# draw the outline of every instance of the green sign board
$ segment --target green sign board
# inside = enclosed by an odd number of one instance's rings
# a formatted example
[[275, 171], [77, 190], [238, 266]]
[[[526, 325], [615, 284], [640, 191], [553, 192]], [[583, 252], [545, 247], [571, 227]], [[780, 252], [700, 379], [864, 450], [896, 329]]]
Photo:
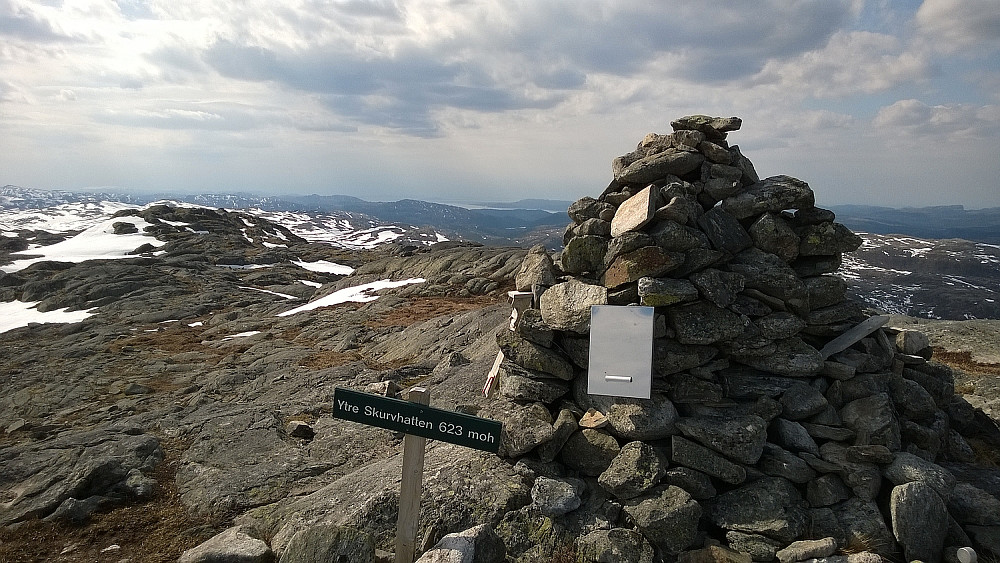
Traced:
[[499, 450], [501, 437], [502, 423], [487, 419], [431, 407], [407, 401], [339, 388], [334, 391], [333, 415], [338, 418], [387, 429], [495, 453]]

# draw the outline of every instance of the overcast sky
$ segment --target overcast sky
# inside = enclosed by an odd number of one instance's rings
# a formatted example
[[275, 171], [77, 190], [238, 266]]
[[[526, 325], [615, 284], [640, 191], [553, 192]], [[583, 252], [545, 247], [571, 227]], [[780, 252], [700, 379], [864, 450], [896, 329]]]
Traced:
[[323, 0], [0, 0], [0, 184], [59, 189], [98, 187], [150, 191], [350, 194], [370, 200], [512, 200], [529, 197], [571, 200], [600, 193], [611, 178], [611, 159], [630, 151], [647, 132], [669, 132], [671, 119], [694, 113], [742, 117], [743, 129], [729, 136], [754, 163], [761, 177], [785, 173], [809, 182], [820, 204], [1000, 206], [1000, 3], [996, 0], [635, 1]]

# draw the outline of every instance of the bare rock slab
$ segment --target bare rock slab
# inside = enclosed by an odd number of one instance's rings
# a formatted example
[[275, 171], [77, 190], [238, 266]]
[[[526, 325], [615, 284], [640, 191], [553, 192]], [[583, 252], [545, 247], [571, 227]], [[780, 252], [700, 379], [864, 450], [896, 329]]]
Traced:
[[652, 220], [657, 208], [657, 196], [658, 190], [654, 191], [652, 187], [648, 186], [630, 198], [620, 205], [611, 223], [611, 237], [617, 237], [626, 232], [639, 230]]

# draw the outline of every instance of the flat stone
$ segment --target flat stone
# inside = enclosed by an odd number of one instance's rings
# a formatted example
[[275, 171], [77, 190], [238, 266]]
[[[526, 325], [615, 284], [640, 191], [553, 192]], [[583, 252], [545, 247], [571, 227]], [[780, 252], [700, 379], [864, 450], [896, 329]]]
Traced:
[[729, 213], [738, 219], [742, 219], [768, 212], [776, 213], [788, 209], [801, 209], [815, 206], [815, 198], [813, 192], [807, 183], [789, 176], [782, 175], [767, 178], [746, 188], [743, 192], [727, 199], [722, 201], [722, 209]]
[[571, 435], [566, 444], [561, 451], [560, 458], [566, 466], [579, 472], [584, 475], [596, 477], [605, 471], [620, 451], [620, 447], [615, 439], [604, 431], [585, 428]]
[[733, 339], [742, 334], [744, 327], [742, 319], [733, 312], [704, 301], [699, 301], [694, 303], [672, 308], [668, 311], [669, 324], [675, 330], [677, 341], [682, 344], [707, 345]]
[[776, 255], [786, 262], [790, 262], [798, 257], [800, 241], [799, 237], [786, 222], [777, 215], [772, 213], [766, 213], [756, 220], [747, 231], [757, 248]]
[[710, 449], [682, 437], [675, 435], [671, 437], [671, 458], [673, 462], [696, 470], [730, 484], [740, 484], [746, 479], [746, 471], [743, 467], [732, 462]]
[[681, 418], [674, 424], [686, 437], [691, 438], [723, 455], [747, 465], [753, 465], [760, 459], [767, 436], [767, 422], [755, 415], [724, 417], [706, 416]]
[[780, 541], [791, 542], [800, 536], [806, 527], [806, 514], [803, 500], [793, 484], [787, 480], [777, 477], [764, 477], [732, 490], [721, 494], [710, 504], [709, 519], [715, 525], [727, 530], [761, 534]]
[[582, 503], [582, 496], [586, 488], [585, 484], [582, 480], [570, 478], [554, 479], [539, 475], [532, 486], [531, 495], [533, 506], [537, 508], [541, 514], [550, 517], [557, 517], [562, 516], [580, 507]]
[[616, 177], [617, 181], [627, 184], [647, 184], [664, 178], [670, 175], [681, 176], [698, 169], [706, 158], [699, 153], [680, 150], [673, 148], [669, 148], [664, 151], [635, 161], [623, 168]]
[[690, 281], [682, 279], [659, 278], [643, 277], [638, 280], [638, 291], [640, 298], [640, 303], [645, 306], [659, 307], [694, 301], [698, 299], [699, 294], [698, 290]]
[[889, 320], [889, 316], [884, 315], [878, 316], [870, 317], [853, 328], [830, 341], [819, 351], [824, 360], [835, 354], [846, 350], [879, 328], [885, 325]]
[[831, 537], [815, 540], [802, 540], [793, 542], [785, 548], [777, 552], [776, 555], [780, 563], [793, 563], [810, 559], [827, 557], [833, 555], [838, 547], [835, 538]]
[[606, 427], [609, 423], [607, 416], [595, 409], [591, 408], [580, 419], [579, 424], [581, 428], [586, 428], [597, 429]]
[[902, 548], [905, 561], [940, 561], [948, 528], [948, 513], [944, 502], [931, 486], [918, 480], [893, 487], [889, 505], [893, 533]]
[[676, 268], [684, 263], [685, 255], [682, 253], [665, 251], [657, 246], [647, 246], [619, 256], [609, 265], [602, 278], [603, 284], [608, 288], [616, 288], [644, 277], [658, 277]]
[[710, 241], [714, 249], [734, 255], [753, 246], [753, 240], [736, 218], [719, 207], [714, 207], [701, 216], [697, 222]]
[[638, 231], [652, 220], [657, 208], [657, 197], [658, 191], [654, 191], [650, 185], [643, 189], [620, 205], [611, 223], [611, 236], [616, 237], [628, 231]]
[[607, 252], [608, 240], [604, 237], [592, 235], [572, 237], [565, 245], [560, 257], [560, 262], [564, 271], [568, 273], [580, 274], [591, 272], [600, 272], [604, 266], [604, 257]]
[[777, 349], [774, 353], [764, 356], [759, 356], [740, 354], [734, 354], [734, 359], [741, 363], [766, 372], [793, 377], [811, 377], [819, 373], [824, 366], [821, 354], [798, 337], [793, 337], [776, 342]]
[[640, 441], [636, 441], [623, 444], [619, 453], [612, 461], [609, 467], [598, 478], [598, 483], [606, 490], [618, 499], [629, 499], [642, 495], [656, 486], [664, 475], [668, 464], [666, 459], [650, 445]]
[[221, 561], [237, 561], [249, 563], [267, 563], [273, 560], [273, 554], [267, 543], [262, 540], [256, 530], [246, 526], [238, 526], [228, 529], [197, 546], [183, 552], [177, 563], [213, 563]]

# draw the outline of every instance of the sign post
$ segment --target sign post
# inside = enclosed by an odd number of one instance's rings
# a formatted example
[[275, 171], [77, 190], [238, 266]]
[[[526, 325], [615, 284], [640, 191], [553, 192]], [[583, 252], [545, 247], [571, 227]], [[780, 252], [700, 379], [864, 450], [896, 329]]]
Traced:
[[[419, 517], [422, 478], [426, 438], [410, 434], [404, 435], [402, 476], [400, 491], [399, 510], [397, 522], [395, 563], [413, 563], [414, 557]], [[429, 404], [430, 393], [426, 388], [417, 387], [410, 390], [408, 397], [410, 402], [425, 406]]]
[[335, 417], [391, 430], [404, 432], [403, 461], [397, 529], [395, 563], [412, 563], [416, 547], [425, 445], [428, 438], [495, 453], [499, 450], [502, 427], [500, 422], [428, 406], [431, 393], [425, 388], [417, 387], [410, 390], [407, 401], [335, 387], [333, 411]]

